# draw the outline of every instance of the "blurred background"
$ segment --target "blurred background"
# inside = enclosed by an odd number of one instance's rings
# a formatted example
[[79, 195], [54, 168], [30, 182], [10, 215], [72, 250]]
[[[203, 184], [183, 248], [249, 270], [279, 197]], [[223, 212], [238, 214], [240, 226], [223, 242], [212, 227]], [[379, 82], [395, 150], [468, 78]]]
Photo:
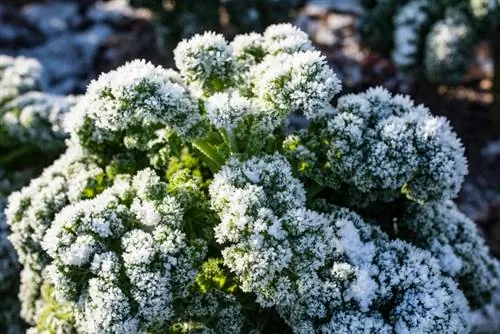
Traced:
[[[500, 46], [500, 8], [496, 0], [199, 0], [119, 0], [102, 1], [82, 0], [2, 0], [0, 4], [0, 55], [35, 58], [41, 66], [42, 74], [24, 91], [33, 90], [55, 97], [65, 97], [65, 103], [58, 103], [59, 112], [63, 113], [72, 103], [67, 96], [83, 94], [88, 83], [100, 73], [110, 70], [132, 59], [142, 58], [167, 67], [173, 67], [173, 50], [179, 41], [206, 30], [218, 31], [230, 39], [236, 34], [254, 31], [261, 32], [272, 23], [291, 22], [307, 32], [342, 79], [345, 93], [361, 91], [371, 86], [380, 85], [395, 93], [410, 94], [414, 100], [429, 107], [433, 113], [447, 117], [463, 140], [469, 161], [470, 173], [457, 201], [461, 209], [477, 222], [496, 256], [500, 256], [500, 83]], [[13, 65], [3, 57], [0, 64], [0, 107], [0, 189], [0, 197], [23, 184], [29, 177], [38, 173], [45, 163], [61, 152], [62, 147], [32, 144], [28, 141], [2, 137], [2, 123], [20, 117], [25, 102], [12, 104], [13, 97], [6, 93], [10, 78], [5, 69]]]

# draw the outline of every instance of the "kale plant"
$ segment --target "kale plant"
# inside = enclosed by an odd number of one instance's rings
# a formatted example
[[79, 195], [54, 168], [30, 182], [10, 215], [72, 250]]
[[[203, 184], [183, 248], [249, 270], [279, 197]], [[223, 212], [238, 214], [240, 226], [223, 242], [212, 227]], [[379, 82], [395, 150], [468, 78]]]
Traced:
[[456, 84], [463, 82], [473, 58], [474, 45], [481, 39], [485, 37], [490, 25], [486, 23], [494, 9], [487, 6], [491, 1], [458, 0], [444, 1], [420, 0], [363, 0], [365, 11], [361, 25], [361, 31], [364, 42], [374, 50], [386, 55], [390, 55], [395, 64], [403, 70], [435, 83]]
[[17, 296], [19, 281], [19, 269], [18, 258], [8, 238], [10, 229], [6, 222], [4, 211], [7, 196], [13, 191], [17, 190], [27, 183], [30, 178], [64, 149], [64, 140], [68, 137], [63, 128], [64, 118], [72, 106], [76, 104], [77, 97], [70, 96], [66, 97], [47, 94], [43, 92], [44, 84], [43, 68], [35, 59], [20, 57], [16, 58], [0, 55], [0, 300], [0, 332], [9, 334], [20, 333], [24, 327], [19, 318], [20, 308]]
[[41, 160], [48, 156], [60, 153], [64, 148], [64, 140], [67, 136], [63, 128], [64, 117], [76, 102], [78, 97], [70, 96], [65, 97], [48, 94], [43, 92], [45, 86], [43, 68], [37, 60], [30, 58], [20, 57], [14, 58], [0, 54], [0, 167], [24, 167], [22, 159], [30, 154], [35, 155]]
[[[462, 145], [447, 121], [405, 96], [393, 95], [381, 88], [372, 88], [361, 94], [340, 96], [341, 82], [304, 33], [288, 24], [270, 26], [261, 34], [238, 35], [230, 44], [222, 35], [208, 32], [182, 41], [174, 51], [177, 72], [136, 59], [94, 80], [65, 123], [71, 135], [66, 152], [29, 185], [9, 197], [6, 214], [12, 233], [11, 238], [22, 265], [20, 294], [22, 315], [34, 332], [67, 333], [464, 333], [469, 331], [469, 311], [488, 303], [499, 279], [499, 267], [472, 223], [450, 202], [460, 188], [468, 167]], [[310, 124], [305, 128], [292, 132], [289, 119], [291, 113], [301, 114]]]

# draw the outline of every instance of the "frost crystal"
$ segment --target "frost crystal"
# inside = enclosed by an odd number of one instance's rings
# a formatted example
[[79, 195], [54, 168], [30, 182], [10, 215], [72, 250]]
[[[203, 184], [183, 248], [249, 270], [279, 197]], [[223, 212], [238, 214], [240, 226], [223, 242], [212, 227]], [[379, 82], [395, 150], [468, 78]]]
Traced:
[[242, 121], [245, 116], [255, 114], [254, 110], [255, 108], [251, 100], [242, 96], [237, 92], [217, 93], [211, 96], [206, 103], [207, 116], [211, 123], [216, 127], [230, 132], [239, 125], [237, 124]]
[[[221, 218], [221, 223], [216, 228], [216, 240], [224, 246], [222, 252], [225, 264], [238, 276], [243, 291], [256, 293], [258, 304], [264, 307], [276, 307], [296, 333], [310, 333], [315, 331], [336, 332], [358, 326], [364, 330], [377, 328], [383, 332], [426, 332], [437, 328], [464, 333], [467, 325], [467, 302], [454, 283], [449, 279], [442, 277], [438, 263], [427, 252], [419, 250], [401, 241], [390, 242], [383, 233], [363, 222], [360, 217], [344, 209], [325, 214], [305, 209], [304, 189], [299, 181], [293, 177], [291, 167], [282, 156], [276, 154], [241, 162], [235, 159], [229, 161], [214, 178], [210, 191], [214, 208]], [[354, 324], [352, 317], [339, 315], [328, 321], [338, 310], [345, 311], [349, 309], [356, 311], [359, 317]], [[389, 320], [384, 319], [384, 311], [390, 314]], [[327, 321], [325, 325], [316, 324]]]
[[275, 55], [282, 53], [287, 53], [292, 54], [303, 51], [308, 51], [313, 49], [312, 44], [307, 34], [291, 24], [276, 24], [268, 27], [263, 34], [264, 39], [263, 46], [268, 54]]
[[[157, 67], [144, 61], [137, 60], [126, 64], [111, 72], [103, 74], [89, 85], [87, 92], [80, 103], [88, 112], [80, 111], [83, 115], [83, 124], [77, 131], [83, 144], [90, 140], [102, 145], [110, 141], [119, 141], [120, 135], [133, 135], [135, 130], [142, 127], [154, 132], [160, 127], [168, 127], [185, 136], [194, 135], [195, 129], [200, 117], [196, 101], [191, 95], [177, 72]], [[92, 126], [92, 133], [87, 133], [85, 126]], [[147, 136], [147, 134], [137, 134], [141, 136]]]
[[[409, 198], [419, 201], [434, 201], [451, 198], [456, 195], [467, 171], [464, 149], [447, 121], [443, 118], [433, 116], [423, 105], [415, 106], [410, 97], [397, 95], [393, 97], [386, 89], [374, 88], [360, 94], [341, 97], [332, 116], [326, 117], [312, 129], [289, 137], [285, 143], [288, 153], [292, 159], [305, 164], [304, 172], [319, 183], [338, 189], [348, 190], [350, 205], [363, 206], [376, 200], [388, 201], [398, 197], [403, 193]], [[322, 143], [316, 140], [324, 136], [329, 139]], [[322, 153], [326, 156], [326, 160], [320, 159]]]
[[[469, 329], [469, 304], [476, 309], [488, 303], [499, 278], [497, 266], [469, 220], [448, 202], [457, 193], [467, 171], [463, 148], [447, 121], [404, 96], [394, 96], [381, 87], [336, 99], [342, 83], [303, 32], [288, 24], [270, 26], [264, 33], [239, 36], [230, 43], [216, 33], [197, 35], [180, 43], [174, 52], [178, 73], [136, 59], [90, 83], [87, 93], [65, 117], [64, 128], [71, 133], [66, 153], [29, 185], [9, 196], [6, 217], [12, 232], [10, 238], [22, 265], [20, 294], [22, 315], [32, 327], [29, 333], [280, 333], [292, 331], [296, 333], [467, 333]], [[413, 30], [428, 16], [413, 15], [421, 2], [409, 2], [404, 19]], [[294, 131], [292, 117], [298, 115], [309, 124]], [[42, 107], [28, 115], [51, 115]], [[402, 58], [411, 58], [413, 49]]]
[[54, 260], [49, 272], [49, 276], [58, 294], [65, 300], [77, 303], [77, 324], [88, 333], [136, 333], [147, 329], [159, 331], [167, 325], [172, 315], [173, 301], [187, 293], [187, 288], [196, 274], [194, 266], [201, 256], [200, 249], [188, 243], [185, 235], [181, 230], [183, 212], [174, 199], [166, 195], [166, 186], [152, 170], [147, 169], [140, 172], [131, 179], [117, 178], [115, 185], [93, 199], [82, 201], [66, 207], [56, 216], [52, 225], [44, 236], [43, 247]]
[[40, 89], [43, 85], [43, 71], [39, 62], [33, 58], [19, 57], [15, 58], [3, 55], [0, 55], [0, 105], [26, 92]]
[[255, 67], [252, 72], [253, 94], [272, 110], [285, 116], [292, 111], [302, 111], [308, 118], [313, 119], [323, 115], [331, 107], [330, 103], [333, 98], [341, 89], [341, 82], [327, 64], [324, 58], [318, 51], [306, 51], [293, 54], [281, 54], [277, 56], [267, 56], [262, 63]]
[[231, 78], [234, 74], [235, 66], [235, 62], [231, 56], [231, 52], [227, 42], [222, 35], [209, 32], [202, 35], [196, 35], [190, 39], [181, 42], [174, 51], [176, 65], [188, 84], [193, 84], [209, 91], [217, 92], [231, 83]]
[[81, 149], [73, 146], [50, 167], [45, 170], [39, 178], [34, 180], [26, 187], [10, 195], [5, 213], [12, 232], [10, 238], [17, 252], [20, 261], [24, 267], [21, 276], [20, 297], [22, 305], [21, 315], [29, 323], [34, 324], [38, 308], [36, 304], [41, 297], [42, 277], [46, 266], [49, 262], [49, 258], [41, 246], [41, 242], [45, 233], [50, 226], [56, 213], [71, 202], [80, 200], [95, 190], [94, 178], [104, 172], [88, 159], [82, 157]]
[[430, 251], [439, 261], [442, 271], [456, 280], [468, 300], [471, 307], [476, 308], [486, 304], [491, 298], [491, 294], [500, 283], [500, 263], [489, 254], [489, 250], [480, 236], [474, 223], [459, 211], [452, 202], [448, 201], [433, 205], [423, 206], [412, 204], [406, 214], [398, 223], [398, 228], [403, 238], [413, 243], [417, 246]]
[[266, 53], [264, 46], [264, 38], [261, 34], [255, 33], [248, 34], [240, 35], [235, 36], [234, 40], [230, 44], [231, 50], [236, 62], [244, 69], [242, 70], [247, 70], [251, 67], [261, 62], [264, 57]]

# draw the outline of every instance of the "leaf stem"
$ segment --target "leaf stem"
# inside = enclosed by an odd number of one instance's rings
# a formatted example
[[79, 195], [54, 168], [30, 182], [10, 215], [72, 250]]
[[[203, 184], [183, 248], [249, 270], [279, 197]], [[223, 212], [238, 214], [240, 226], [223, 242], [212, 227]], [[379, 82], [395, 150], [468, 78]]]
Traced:
[[210, 143], [202, 141], [195, 141], [194, 143], [193, 141], [193, 146], [205, 156], [209, 161], [208, 163], [210, 168], [213, 172], [217, 172], [220, 168], [225, 162], [225, 160], [221, 157], [217, 151]]
[[33, 153], [36, 149], [37, 148], [32, 145], [25, 145], [4, 155], [0, 160], [0, 166], [5, 167], [13, 163], [18, 159], [29, 153]]
[[233, 133], [232, 132], [228, 132], [224, 130], [221, 130], [220, 133], [225, 143], [228, 147], [231, 154], [238, 153], [238, 145], [235, 137]]
[[307, 194], [309, 198], [314, 198], [324, 189], [322, 186], [315, 182], [312, 182], [308, 187]]

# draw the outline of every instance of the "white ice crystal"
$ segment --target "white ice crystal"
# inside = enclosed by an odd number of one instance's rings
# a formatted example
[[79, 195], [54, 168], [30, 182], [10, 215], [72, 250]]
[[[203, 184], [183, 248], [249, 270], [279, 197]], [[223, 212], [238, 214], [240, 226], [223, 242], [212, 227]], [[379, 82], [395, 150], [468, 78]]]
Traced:
[[[437, 328], [465, 333], [467, 322], [467, 302], [454, 283], [441, 275], [437, 261], [428, 254], [400, 241], [390, 242], [384, 234], [363, 222], [360, 217], [343, 208], [327, 215], [306, 209], [301, 185], [292, 175], [290, 166], [279, 154], [269, 156], [255, 157], [247, 161], [230, 160], [215, 177], [210, 189], [213, 206], [221, 218], [221, 223], [216, 228], [217, 241], [225, 246], [222, 252], [225, 264], [238, 276], [243, 291], [255, 293], [259, 304], [264, 307], [275, 306], [297, 334], [318, 331], [338, 332], [350, 328], [361, 328], [365, 331], [376, 328], [395, 333], [426, 332]], [[354, 309], [360, 316], [356, 323], [329, 322], [328, 317], [347, 308]], [[391, 321], [384, 320], [380, 306], [390, 313]], [[268, 233], [278, 226], [282, 233]], [[333, 264], [333, 268], [328, 276], [324, 271]], [[315, 324], [321, 319], [325, 326]], [[348, 316], [344, 321], [353, 321]]]
[[[144, 169], [132, 178], [123, 177], [118, 179], [117, 188], [112, 187], [90, 200], [85, 200], [66, 207], [56, 215], [53, 223], [44, 236], [43, 247], [54, 260], [50, 277], [59, 297], [77, 304], [77, 325], [88, 333], [135, 333], [147, 330], [160, 330], [169, 324], [175, 299], [185, 294], [196, 273], [194, 263], [201, 254], [189, 245], [185, 235], [181, 230], [183, 213], [178, 204], [166, 194], [166, 186], [151, 169]], [[153, 212], [147, 214], [129, 204], [131, 198], [144, 204], [144, 208]], [[91, 267], [91, 274], [84, 269]]]
[[[331, 116], [325, 117], [318, 124], [320, 128], [309, 131], [305, 130], [289, 137], [285, 143], [292, 160], [304, 161], [311, 165], [310, 175], [320, 184], [339, 189], [347, 189], [349, 202], [357, 207], [378, 200], [389, 201], [404, 193], [407, 197], [421, 201], [434, 201], [451, 198], [456, 195], [467, 172], [467, 166], [462, 145], [446, 119], [431, 115], [428, 109], [421, 105], [417, 106], [406, 96], [393, 96], [383, 88], [372, 88], [361, 94], [342, 96]], [[323, 154], [327, 155], [325, 162], [317, 158]], [[321, 142], [317, 139], [318, 135], [326, 139]]]
[[402, 238], [411, 242], [417, 246], [430, 251], [440, 262], [441, 269], [458, 283], [473, 308], [479, 307], [487, 303], [492, 292], [500, 282], [500, 264], [490, 253], [484, 241], [481, 237], [474, 223], [457, 209], [450, 200], [432, 205], [423, 206], [414, 204], [409, 207], [406, 214], [398, 221], [398, 227]]
[[181, 41], [174, 51], [175, 63], [180, 72], [188, 84], [192, 84], [200, 88], [210, 91], [219, 91], [223, 88], [232, 84], [231, 78], [234, 74], [235, 66], [228, 43], [221, 34], [217, 34], [210, 32], [200, 35], [196, 35], [190, 39]]
[[130, 130], [137, 127], [162, 126], [171, 128], [183, 135], [192, 134], [193, 129], [199, 121], [199, 113], [196, 102], [187, 89], [178, 73], [172, 70], [163, 68], [141, 60], [134, 60], [110, 72], [103, 74], [89, 85], [86, 93], [80, 102], [87, 110], [86, 116], [94, 124], [96, 132], [91, 134], [95, 140], [101, 141], [114, 136], [117, 132]]
[[285, 24], [277, 24], [269, 26], [263, 33], [263, 46], [267, 54], [276, 55], [282, 53], [287, 53], [291, 54], [303, 51], [308, 51], [313, 49], [312, 44], [307, 34], [291, 24], [283, 23]]
[[[77, 201], [84, 197], [83, 193], [85, 189], [93, 184], [94, 178], [104, 172], [89, 159], [83, 158], [81, 149], [77, 147], [72, 147], [49, 167], [45, 170], [39, 178], [34, 180], [26, 187], [10, 195], [5, 213], [12, 232], [9, 238], [16, 249], [19, 259], [23, 266], [21, 276], [27, 279], [21, 279], [20, 296], [22, 307], [22, 316], [29, 323], [33, 324], [37, 310], [37, 301], [40, 296], [40, 288], [42, 284], [42, 276], [49, 259], [41, 245], [42, 240], [56, 213], [71, 202]], [[81, 254], [74, 254], [75, 259], [81, 258]]]
[[253, 85], [253, 94], [273, 112], [284, 119], [291, 111], [300, 111], [311, 120], [321, 116], [330, 111], [331, 107], [331, 100], [341, 91], [341, 83], [333, 71], [327, 64], [325, 58], [317, 51], [306, 51], [292, 54], [280, 54], [276, 56], [268, 56], [258, 65], [252, 69], [251, 77]]
[[0, 55], [0, 105], [25, 92], [38, 90], [43, 87], [43, 70], [41, 65], [36, 59], [23, 57], [13, 57], [2, 55]]
[[261, 34], [255, 33], [250, 33], [248, 34], [237, 35], [230, 44], [231, 51], [234, 58], [236, 62], [246, 70], [251, 67], [259, 63], [266, 54], [263, 43], [264, 43], [264, 38]]
[[232, 92], [216, 93], [206, 100], [206, 106], [207, 116], [210, 121], [215, 127], [226, 130], [228, 132], [232, 132], [245, 117], [256, 113], [254, 110], [256, 108], [253, 104], [251, 100], [242, 96], [236, 91]]

